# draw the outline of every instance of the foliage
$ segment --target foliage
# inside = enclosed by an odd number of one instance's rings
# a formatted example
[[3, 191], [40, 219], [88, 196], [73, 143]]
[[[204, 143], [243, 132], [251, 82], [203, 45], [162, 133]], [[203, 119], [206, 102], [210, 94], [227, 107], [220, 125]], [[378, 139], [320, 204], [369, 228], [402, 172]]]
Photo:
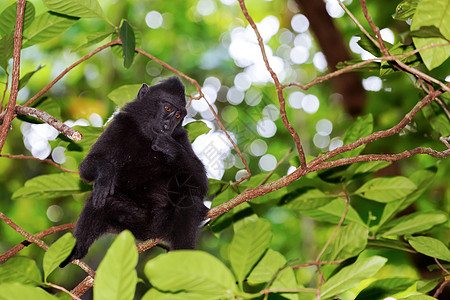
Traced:
[[[19, 75], [12, 67], [17, 4], [9, 0], [0, 5], [0, 80], [5, 86], [4, 100], [20, 91], [17, 103], [38, 108], [61, 120], [88, 118], [94, 112], [106, 118], [133, 99], [143, 82], [154, 83], [174, 72], [186, 80], [190, 99], [188, 131], [191, 143], [219, 135], [231, 149], [232, 141], [238, 146], [225, 153], [213, 153], [205, 147], [202, 159], [228, 166], [219, 178], [211, 179], [208, 200], [212, 202], [209, 225], [202, 231], [197, 250], [162, 253], [155, 249], [143, 252], [129, 231], [122, 232], [113, 240], [105, 238], [97, 242], [86, 259], [89, 265], [99, 264], [94, 280], [74, 267], [57, 268], [74, 246], [75, 240], [69, 232], [58, 238], [59, 225], [75, 221], [91, 188], [73, 173], [103, 130], [101, 126], [73, 126], [84, 138], [75, 142], [62, 134], [49, 138], [49, 148], [63, 148], [66, 160], [54, 168], [55, 155], [41, 163], [4, 154], [26, 152], [19, 127], [25, 132], [46, 125], [34, 116], [20, 116], [14, 119], [0, 158], [0, 216], [2, 220], [0, 247], [0, 299], [53, 299], [70, 296], [79, 297], [92, 286], [95, 299], [383, 299], [390, 296], [400, 299], [436, 299], [447, 284], [450, 264], [449, 229], [450, 190], [448, 186], [449, 162], [448, 137], [450, 133], [449, 92], [444, 83], [450, 63], [450, 15], [450, 0], [371, 1], [367, 7], [377, 25], [395, 30], [396, 43], [383, 42], [357, 31], [347, 16], [335, 20], [345, 40], [358, 35], [358, 45], [377, 59], [354, 59], [337, 64], [340, 71], [322, 74], [310, 58], [303, 64], [292, 63], [286, 50], [309, 43], [310, 33], [298, 33], [296, 39], [288, 24], [297, 10], [293, 1], [239, 1], [230, 6], [218, 1], [119, 1], [113, 4], [95, 0], [26, 0], [23, 17], [22, 74], [15, 92], [9, 79]], [[261, 21], [269, 12], [282, 22], [274, 38], [263, 37], [260, 42], [284, 60], [288, 71], [282, 80], [253, 81], [252, 87], [241, 93], [244, 101], [234, 103], [225, 96], [243, 77], [245, 67], [234, 61], [227, 50], [232, 38], [230, 27], [251, 37], [252, 45], [260, 51], [251, 26], [241, 27], [252, 19]], [[366, 113], [352, 120], [336, 102], [329, 80], [343, 71], [359, 71], [362, 77], [380, 76], [384, 88], [368, 93]], [[320, 109], [312, 115], [289, 101], [299, 87], [320, 99]], [[313, 140], [322, 136], [316, 127], [324, 119], [331, 120], [334, 138], [343, 143], [343, 147], [317, 146]], [[212, 107], [219, 117], [196, 108], [211, 95], [198, 82], [218, 79], [217, 99]], [[255, 154], [254, 146], [262, 141], [267, 153], [275, 157], [278, 165], [270, 171], [261, 166], [261, 155]], [[144, 21], [149, 10], [164, 11], [161, 29], [151, 31]], [[67, 66], [69, 73], [48, 91], [33, 99], [28, 95], [36, 94]], [[261, 134], [261, 120], [272, 120], [277, 132], [271, 136]], [[357, 0], [347, 6], [359, 21], [365, 17]], [[305, 156], [301, 150], [286, 122], [299, 134]], [[202, 7], [214, 7], [215, 13], [200, 13]], [[94, 273], [88, 266], [78, 263], [90, 277]], [[276, 59], [263, 59], [261, 63], [276, 65]], [[2, 118], [9, 112], [2, 99]], [[242, 182], [235, 182], [249, 173], [253, 175]], [[31, 246], [17, 253], [31, 242], [43, 248]], [[299, 82], [313, 82], [307, 89]], [[231, 134], [229, 140], [223, 132], [225, 128]], [[416, 90], [411, 83], [411, 75], [416, 81]], [[432, 279], [422, 280], [429, 271]], [[307, 51], [318, 52], [317, 45]], [[4, 118], [2, 127], [10, 127]], [[262, 20], [257, 29], [263, 32]], [[66, 289], [79, 284], [72, 292]], [[63, 65], [57, 73], [53, 67]], [[429, 264], [429, 270], [420, 267]]]

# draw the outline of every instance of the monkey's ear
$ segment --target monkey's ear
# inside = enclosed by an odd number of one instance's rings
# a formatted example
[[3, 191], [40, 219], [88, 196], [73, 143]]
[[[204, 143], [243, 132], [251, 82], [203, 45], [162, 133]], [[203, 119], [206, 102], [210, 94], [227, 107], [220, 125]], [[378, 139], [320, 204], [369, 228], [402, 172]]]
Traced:
[[144, 83], [141, 87], [138, 93], [137, 98], [141, 98], [139, 99], [143, 98], [143, 97], [147, 91], [149, 87], [148, 86], [148, 85]]

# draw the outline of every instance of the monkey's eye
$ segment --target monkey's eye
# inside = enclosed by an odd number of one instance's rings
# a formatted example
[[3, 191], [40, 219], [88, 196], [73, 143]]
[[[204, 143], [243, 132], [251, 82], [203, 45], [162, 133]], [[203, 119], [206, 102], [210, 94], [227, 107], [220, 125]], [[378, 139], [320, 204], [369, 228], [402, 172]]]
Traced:
[[171, 111], [171, 107], [167, 106], [165, 106], [165, 110], [169, 112]]
[[176, 113], [175, 116], [178, 120], [181, 116], [179, 113]]

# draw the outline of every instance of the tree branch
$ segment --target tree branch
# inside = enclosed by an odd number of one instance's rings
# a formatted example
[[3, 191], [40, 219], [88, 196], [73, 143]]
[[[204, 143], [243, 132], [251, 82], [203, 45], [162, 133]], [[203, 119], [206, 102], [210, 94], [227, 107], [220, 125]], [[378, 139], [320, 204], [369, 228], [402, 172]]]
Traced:
[[35, 108], [17, 105], [15, 107], [15, 113], [34, 117], [45, 122], [56, 129], [67, 137], [75, 141], [80, 141], [82, 138], [82, 134], [79, 132], [73, 129], [69, 126], [60, 121], [46, 112]]
[[24, 13], [26, 2], [25, 0], [17, 0], [17, 7], [16, 22], [14, 36], [13, 64], [12, 77], [11, 90], [9, 100], [7, 105], [6, 112], [2, 125], [0, 127], [0, 154], [2, 150], [6, 140], [6, 138], [10, 129], [11, 123], [14, 117], [14, 110], [16, 103], [19, 85], [20, 71], [20, 54], [22, 42], [22, 36]]
[[[74, 228], [76, 223], [69, 223], [71, 224], [66, 224], [52, 227], [34, 235], [35, 239], [40, 239], [49, 235], [53, 234], [57, 232]], [[12, 248], [0, 256], [0, 263], [1, 263], [7, 260], [29, 245], [30, 245], [30, 241], [26, 240]]]
[[90, 53], [86, 55], [71, 65], [67, 68], [61, 73], [49, 84], [33, 97], [24, 104], [24, 106], [28, 106], [31, 104], [44, 94], [52, 87], [63, 77], [71, 70], [94, 55], [99, 52], [105, 49], [114, 45], [121, 44], [120, 39], [117, 39], [99, 47]]
[[306, 168], [306, 160], [303, 148], [298, 134], [292, 126], [289, 121], [287, 117], [285, 104], [285, 100], [283, 94], [283, 87], [280, 82], [276, 74], [271, 67], [268, 61], [263, 41], [255, 23], [252, 18], [249, 14], [246, 7], [244, 0], [238, 0], [242, 11], [245, 17], [254, 31], [256, 35], [260, 49], [266, 68], [269, 72], [275, 84], [279, 102], [280, 106], [280, 115], [282, 119], [283, 123], [285, 127], [293, 137], [299, 155], [300, 163], [301, 168]]
[[41, 160], [41, 159], [29, 156], [21, 155], [23, 154], [18, 155], [4, 154], [0, 154], [0, 157], [8, 158], [13, 159], [33, 160], [49, 163], [50, 164], [64, 172], [69, 173], [79, 173], [76, 171], [74, 171], [66, 169], [62, 167], [50, 159], [45, 159]]

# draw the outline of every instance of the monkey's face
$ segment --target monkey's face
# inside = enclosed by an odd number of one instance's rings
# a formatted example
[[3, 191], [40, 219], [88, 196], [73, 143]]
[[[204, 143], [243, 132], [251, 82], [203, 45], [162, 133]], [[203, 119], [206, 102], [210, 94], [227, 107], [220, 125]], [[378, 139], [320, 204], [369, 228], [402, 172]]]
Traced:
[[171, 135], [176, 127], [176, 126], [180, 125], [182, 121], [186, 114], [185, 110], [179, 109], [175, 106], [168, 102], [161, 102], [160, 108], [159, 108], [156, 120], [155, 128], [157, 132], [162, 132]]

